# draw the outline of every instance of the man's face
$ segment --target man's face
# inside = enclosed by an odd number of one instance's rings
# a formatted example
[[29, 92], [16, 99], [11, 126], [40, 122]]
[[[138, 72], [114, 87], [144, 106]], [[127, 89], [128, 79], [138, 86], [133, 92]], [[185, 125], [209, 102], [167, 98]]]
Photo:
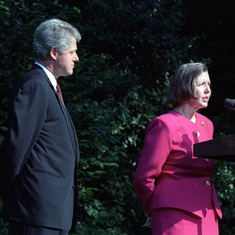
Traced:
[[77, 44], [75, 38], [71, 46], [66, 50], [62, 53], [58, 53], [56, 63], [56, 69], [54, 72], [56, 77], [65, 76], [69, 76], [73, 74], [73, 70], [75, 65], [75, 63], [79, 61], [79, 59], [76, 52], [77, 50]]

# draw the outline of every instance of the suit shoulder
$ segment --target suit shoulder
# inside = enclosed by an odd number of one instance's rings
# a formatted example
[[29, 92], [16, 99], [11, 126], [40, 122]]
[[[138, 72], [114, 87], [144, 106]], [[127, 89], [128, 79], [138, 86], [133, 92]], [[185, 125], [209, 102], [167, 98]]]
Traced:
[[176, 113], [177, 112], [171, 111], [170, 112], [163, 114], [154, 118], [150, 123], [147, 129], [147, 132], [154, 128], [160, 129], [159, 128], [163, 130], [164, 129], [169, 131], [169, 128], [170, 130], [173, 125], [174, 127], [174, 123], [178, 123], [178, 121]]
[[36, 86], [40, 87], [44, 89], [46, 89], [50, 88], [50, 82], [45, 73], [41, 68], [32, 68], [31, 70], [27, 72], [21, 77], [18, 80], [14, 86], [13, 90], [15, 91], [22, 88], [26, 86]]
[[178, 122], [177, 114], [176, 112], [172, 110], [172, 111], [169, 112], [161, 115], [154, 118], [152, 122], [160, 122], [165, 124], [166, 125], [171, 124], [175, 122]]
[[196, 113], [198, 119], [203, 120], [206, 122], [211, 123], [213, 122], [210, 120], [210, 119], [203, 115], [199, 113]]
[[11, 94], [9, 98], [13, 98], [20, 93], [27, 91], [27, 92], [30, 91], [32, 92], [39, 91], [43, 92], [45, 94], [51, 91], [52, 90], [51, 87], [50, 83], [45, 73], [42, 69], [39, 69], [35, 68], [37, 69], [32, 69], [24, 74], [22, 77], [20, 77], [16, 83], [17, 84], [14, 84]]
[[204, 123], [205, 126], [210, 126], [208, 127], [213, 128], [213, 124], [211, 120], [205, 116], [199, 113], [195, 114], [197, 115], [197, 121], [200, 123]]
[[20, 83], [23, 83], [33, 79], [38, 80], [41, 82], [45, 82], [44, 76], [45, 78], [46, 76], [45, 72], [41, 69], [31, 69], [31, 70], [25, 73], [19, 80]]

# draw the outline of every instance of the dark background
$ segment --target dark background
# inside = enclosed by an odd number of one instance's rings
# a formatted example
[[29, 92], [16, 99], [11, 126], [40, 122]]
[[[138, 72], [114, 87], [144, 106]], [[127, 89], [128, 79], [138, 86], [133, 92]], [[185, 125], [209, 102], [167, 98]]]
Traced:
[[[234, 118], [235, 112], [224, 108], [223, 102], [227, 98], [235, 98], [234, 34], [235, 0], [182, 0], [135, 1], [123, 0], [116, 1], [104, 0], [62, 0], [56, 1], [34, 0], [6, 0], [0, 2], [0, 76], [1, 80], [0, 93], [1, 102], [0, 117], [0, 139], [6, 134], [7, 118], [7, 102], [12, 86], [20, 76], [30, 69], [34, 61], [32, 41], [34, 30], [45, 19], [56, 17], [69, 22], [78, 28], [82, 35], [82, 40], [78, 47], [78, 55], [80, 60], [72, 77], [59, 78], [66, 106], [71, 114], [78, 134], [81, 156], [78, 179], [79, 189], [79, 219], [75, 235], [101, 235], [105, 234], [126, 235], [138, 235], [151, 234], [150, 228], [142, 227], [147, 217], [133, 189], [134, 173], [143, 144], [145, 130], [149, 122], [156, 116], [166, 112], [172, 108], [168, 103], [165, 96], [172, 74], [182, 63], [195, 62], [205, 62], [208, 67], [212, 85], [213, 94], [208, 108], [201, 111], [213, 121], [215, 129], [214, 138], [235, 133]], [[235, 212], [234, 163], [217, 160], [213, 179], [224, 215], [220, 225], [221, 235], [235, 235]], [[0, 219], [0, 234], [6, 234], [7, 223]]]

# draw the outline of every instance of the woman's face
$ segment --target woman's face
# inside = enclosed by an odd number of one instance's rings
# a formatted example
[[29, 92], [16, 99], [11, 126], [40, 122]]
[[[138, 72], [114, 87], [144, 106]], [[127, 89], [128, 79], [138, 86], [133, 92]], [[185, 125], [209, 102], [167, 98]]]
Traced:
[[194, 89], [194, 93], [196, 98], [192, 99], [189, 100], [189, 104], [196, 110], [207, 107], [211, 94], [211, 90], [210, 86], [211, 84], [208, 72], [203, 72], [203, 73], [196, 78], [195, 77], [194, 84], [195, 88]]

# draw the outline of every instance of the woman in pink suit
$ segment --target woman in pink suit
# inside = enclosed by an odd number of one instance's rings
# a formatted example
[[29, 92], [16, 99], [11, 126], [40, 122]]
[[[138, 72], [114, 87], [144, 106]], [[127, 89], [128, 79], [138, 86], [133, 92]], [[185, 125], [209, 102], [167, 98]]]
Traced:
[[147, 129], [144, 145], [135, 174], [135, 189], [139, 198], [142, 203], [145, 210], [152, 221], [152, 234], [157, 235], [219, 235], [218, 222], [218, 217], [222, 218], [222, 215], [215, 189], [211, 181], [211, 176], [213, 172], [214, 160], [200, 158], [193, 156], [193, 144], [209, 140], [213, 138], [213, 124], [209, 119], [197, 112], [199, 110], [208, 106], [208, 102], [211, 95], [210, 80], [206, 65], [199, 63], [189, 63], [181, 66], [176, 72], [171, 82], [168, 94], [169, 101], [174, 104], [176, 108], [168, 113], [155, 118], [150, 124]]

